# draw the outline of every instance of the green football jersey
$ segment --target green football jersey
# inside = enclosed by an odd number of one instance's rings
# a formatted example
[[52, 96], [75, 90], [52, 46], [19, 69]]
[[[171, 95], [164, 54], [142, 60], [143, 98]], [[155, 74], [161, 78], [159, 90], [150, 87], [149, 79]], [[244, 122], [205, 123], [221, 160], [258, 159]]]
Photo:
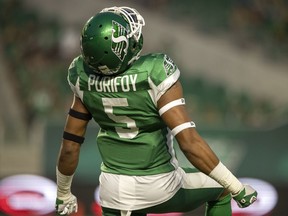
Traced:
[[69, 68], [68, 81], [74, 93], [81, 99], [83, 103], [90, 112], [100, 128], [97, 138], [97, 143], [103, 162], [101, 166], [101, 171], [111, 173], [129, 175], [149, 175], [163, 173], [174, 170], [178, 164], [173, 146], [173, 137], [170, 131], [161, 119], [156, 105], [159, 98], [179, 79], [180, 73], [177, 67], [167, 55], [163, 54], [148, 54], [139, 58], [130, 68], [120, 75], [114, 76], [100, 76], [92, 71], [83, 64], [83, 60], [81, 55], [74, 59]]

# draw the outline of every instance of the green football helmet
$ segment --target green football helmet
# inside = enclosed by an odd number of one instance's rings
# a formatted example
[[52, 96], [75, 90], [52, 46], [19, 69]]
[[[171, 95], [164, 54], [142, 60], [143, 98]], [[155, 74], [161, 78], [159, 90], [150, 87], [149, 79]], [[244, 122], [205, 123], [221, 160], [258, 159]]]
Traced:
[[146, 24], [143, 18], [135, 9], [127, 7], [111, 7], [104, 9], [99, 13], [89, 19], [84, 26], [81, 35], [81, 52], [85, 63], [96, 73], [104, 75], [115, 75], [123, 72], [134, 61], [138, 59], [143, 46], [143, 42], [142, 27]]

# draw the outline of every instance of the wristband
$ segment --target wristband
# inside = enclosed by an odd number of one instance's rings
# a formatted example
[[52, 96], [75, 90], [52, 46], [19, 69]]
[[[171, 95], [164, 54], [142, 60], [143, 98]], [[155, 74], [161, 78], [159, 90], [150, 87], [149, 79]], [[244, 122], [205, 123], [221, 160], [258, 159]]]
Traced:
[[210, 172], [209, 176], [215, 180], [221, 185], [225, 188], [226, 188], [233, 194], [235, 194], [239, 192], [243, 187], [242, 183], [225, 167], [220, 161], [217, 166]]
[[67, 176], [61, 173], [58, 169], [58, 167], [56, 167], [57, 186], [57, 197], [60, 198], [66, 197], [67, 195], [71, 194], [71, 187], [72, 181], [74, 174], [69, 176]]

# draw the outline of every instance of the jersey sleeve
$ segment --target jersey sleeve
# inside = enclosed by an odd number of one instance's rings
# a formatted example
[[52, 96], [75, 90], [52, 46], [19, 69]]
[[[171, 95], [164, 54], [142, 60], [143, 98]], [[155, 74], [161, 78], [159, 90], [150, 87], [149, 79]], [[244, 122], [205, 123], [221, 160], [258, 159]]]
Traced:
[[176, 83], [180, 76], [180, 72], [177, 66], [170, 57], [164, 54], [158, 54], [154, 61], [153, 67], [151, 70], [149, 77], [149, 84], [152, 90], [154, 97], [155, 101], [157, 102], [162, 95], [174, 84]]
[[83, 93], [80, 91], [79, 82], [79, 71], [80, 59], [79, 57], [78, 57], [74, 59], [70, 65], [68, 71], [67, 80], [71, 89], [76, 96], [80, 98], [82, 98]]

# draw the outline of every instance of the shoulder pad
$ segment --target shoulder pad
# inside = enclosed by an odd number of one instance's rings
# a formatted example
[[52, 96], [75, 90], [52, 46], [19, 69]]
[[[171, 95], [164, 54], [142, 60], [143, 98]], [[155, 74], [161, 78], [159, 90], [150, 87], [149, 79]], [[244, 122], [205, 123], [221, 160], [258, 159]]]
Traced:
[[75, 58], [70, 65], [68, 71], [68, 76], [67, 78], [69, 83], [70, 83], [75, 86], [81, 70], [82, 72], [83, 70], [83, 60], [81, 56], [79, 56]]
[[151, 69], [150, 74], [150, 78], [157, 87], [160, 84], [169, 77], [174, 75], [179, 71], [177, 66], [169, 56], [165, 54], [160, 53], [158, 54], [154, 54], [150, 56], [153, 62], [153, 66]]

